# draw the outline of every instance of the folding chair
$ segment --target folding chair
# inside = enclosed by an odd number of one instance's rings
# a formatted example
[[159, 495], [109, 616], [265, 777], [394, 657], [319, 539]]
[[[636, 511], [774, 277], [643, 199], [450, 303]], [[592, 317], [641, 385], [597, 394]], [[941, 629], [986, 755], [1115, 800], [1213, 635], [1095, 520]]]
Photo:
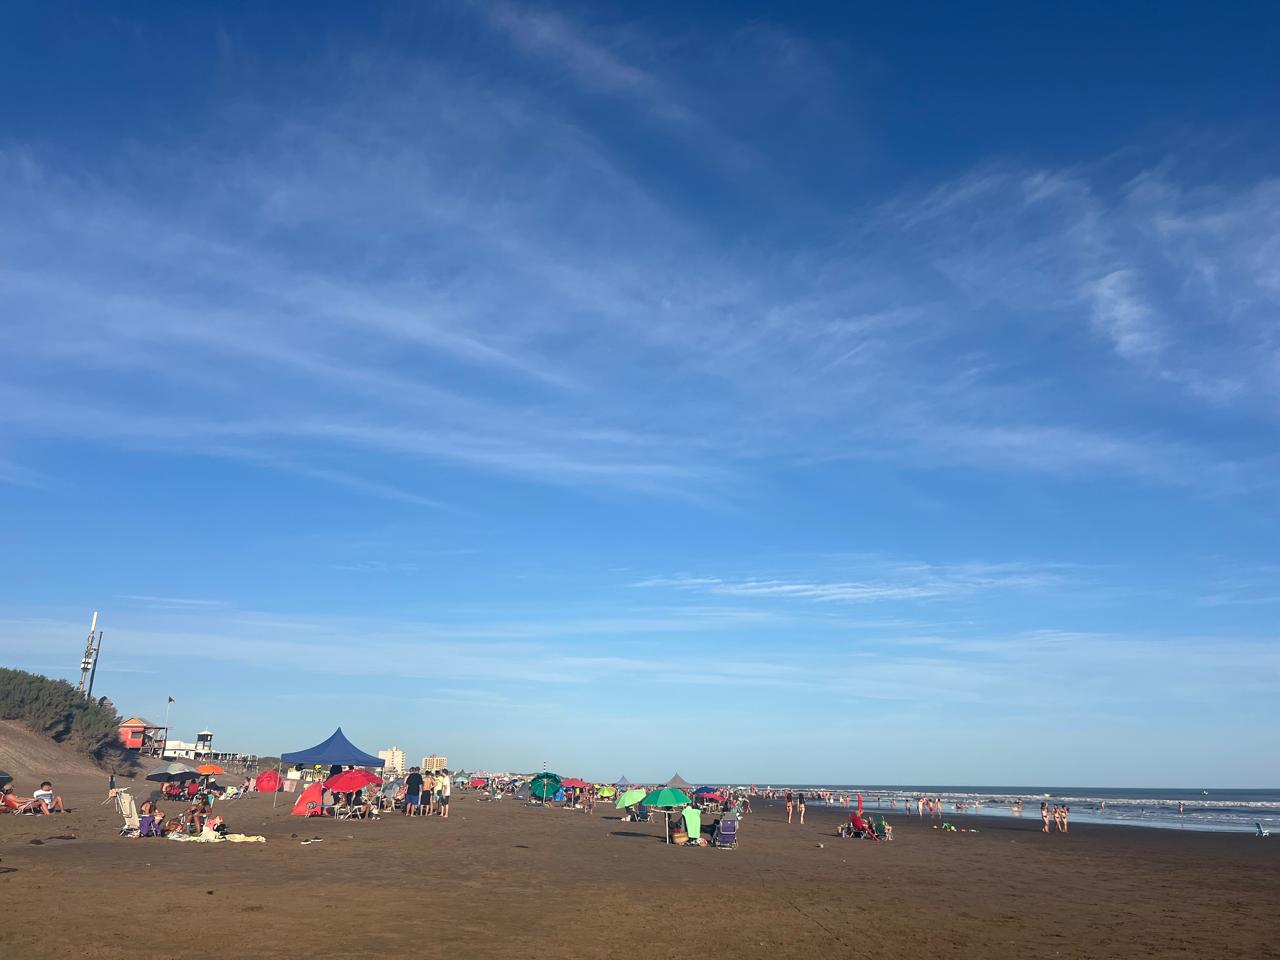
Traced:
[[737, 834], [738, 820], [730, 816], [724, 816], [716, 823], [712, 841], [713, 846], [719, 848], [736, 848]]

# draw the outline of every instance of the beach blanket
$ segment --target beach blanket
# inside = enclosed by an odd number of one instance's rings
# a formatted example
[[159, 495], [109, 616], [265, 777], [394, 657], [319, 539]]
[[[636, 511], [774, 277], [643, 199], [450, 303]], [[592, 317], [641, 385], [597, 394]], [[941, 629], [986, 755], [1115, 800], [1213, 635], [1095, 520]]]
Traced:
[[227, 834], [223, 836], [204, 830], [199, 836], [192, 836], [177, 832], [168, 834], [166, 839], [183, 842], [218, 843], [222, 842], [241, 843], [266, 843], [265, 836], [253, 836], [241, 834]]

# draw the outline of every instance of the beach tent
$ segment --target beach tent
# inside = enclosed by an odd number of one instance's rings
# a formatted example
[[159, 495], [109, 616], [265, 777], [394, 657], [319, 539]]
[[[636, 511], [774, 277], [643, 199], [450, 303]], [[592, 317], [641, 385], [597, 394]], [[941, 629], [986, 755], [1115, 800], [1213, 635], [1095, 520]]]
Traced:
[[363, 752], [349, 741], [339, 727], [328, 739], [310, 748], [298, 751], [281, 753], [281, 763], [308, 765], [329, 766], [336, 764], [363, 767], [382, 767], [386, 764], [383, 759]]
[[274, 793], [280, 790], [282, 777], [277, 770], [268, 770], [259, 773], [255, 781], [255, 790], [258, 792], [270, 792]]
[[318, 816], [324, 816], [323, 801], [323, 795], [324, 789], [322, 783], [316, 782], [307, 787], [299, 797], [290, 815], [307, 817]]
[[623, 790], [634, 785], [628, 779], [624, 775], [619, 780], [614, 782], [613, 786]]
[[684, 790], [688, 789], [694, 786], [677, 773], [670, 779], [663, 786]]

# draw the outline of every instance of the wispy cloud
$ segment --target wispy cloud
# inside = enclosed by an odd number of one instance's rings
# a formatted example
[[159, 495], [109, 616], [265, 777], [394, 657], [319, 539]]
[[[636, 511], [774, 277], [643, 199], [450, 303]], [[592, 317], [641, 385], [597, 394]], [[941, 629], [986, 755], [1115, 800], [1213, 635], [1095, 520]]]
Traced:
[[[1036, 170], [998, 161], [930, 188], [834, 205], [797, 182], [775, 191], [774, 144], [741, 121], [730, 135], [708, 117], [749, 117], [753, 105], [732, 86], [690, 83], [635, 26], [583, 23], [563, 14], [502, 3], [479, 12], [495, 36], [541, 65], [560, 65], [580, 92], [613, 98], [626, 119], [649, 118], [683, 129], [681, 170], [717, 183], [728, 157], [743, 158], [731, 188], [744, 196], [787, 196], [786, 229], [762, 214], [743, 243], [657, 164], [636, 164], [612, 125], [522, 73], [351, 54], [306, 65], [307, 103], [283, 108], [251, 85], [175, 144], [132, 147], [92, 169], [24, 144], [0, 149], [0, 390], [0, 438], [21, 460], [25, 446], [53, 439], [244, 460], [375, 496], [438, 509], [437, 469], [584, 489], [714, 499], [738, 496], [758, 464], [869, 460], [1014, 472], [1085, 473], [1232, 490], [1273, 482], [1275, 451], [1221, 427], [1275, 421], [1280, 348], [1272, 321], [1280, 289], [1273, 257], [1280, 189], [1270, 180], [1185, 189], [1174, 165]], [[797, 101], [823, 108], [822, 52], [763, 25], [718, 51], [779, 75]], [[1162, 413], [1173, 403], [1206, 405], [1197, 419]], [[0, 465], [0, 480], [25, 476]]]
[[940, 565], [872, 558], [859, 564], [863, 569], [875, 571], [875, 576], [854, 580], [829, 580], [762, 577], [735, 579], [700, 576], [654, 577], [635, 582], [636, 587], [670, 589], [734, 597], [773, 600], [801, 600], [857, 604], [887, 601], [927, 601], [957, 599], [982, 592], [1005, 590], [1035, 590], [1061, 585], [1064, 581], [1063, 570], [1045, 566], [1040, 568], [1010, 564], [974, 564]]

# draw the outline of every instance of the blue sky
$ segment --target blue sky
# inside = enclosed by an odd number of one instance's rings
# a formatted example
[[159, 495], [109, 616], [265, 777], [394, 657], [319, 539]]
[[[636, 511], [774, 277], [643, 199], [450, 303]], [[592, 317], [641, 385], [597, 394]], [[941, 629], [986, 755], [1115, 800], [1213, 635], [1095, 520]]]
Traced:
[[107, 632], [98, 684], [124, 712], [158, 716], [172, 694], [177, 736], [211, 724], [224, 745], [272, 753], [316, 743], [340, 723], [362, 747], [446, 752], [463, 766], [538, 767], [598, 777], [773, 781], [1275, 785], [1280, 615], [1280, 194], [1275, 9], [1167, 4], [972, 13], [931, 6], [571, 6], [479, 3], [204, 7], [10, 4], [0, 38], [0, 336], [0, 663], [73, 677], [92, 609]]

